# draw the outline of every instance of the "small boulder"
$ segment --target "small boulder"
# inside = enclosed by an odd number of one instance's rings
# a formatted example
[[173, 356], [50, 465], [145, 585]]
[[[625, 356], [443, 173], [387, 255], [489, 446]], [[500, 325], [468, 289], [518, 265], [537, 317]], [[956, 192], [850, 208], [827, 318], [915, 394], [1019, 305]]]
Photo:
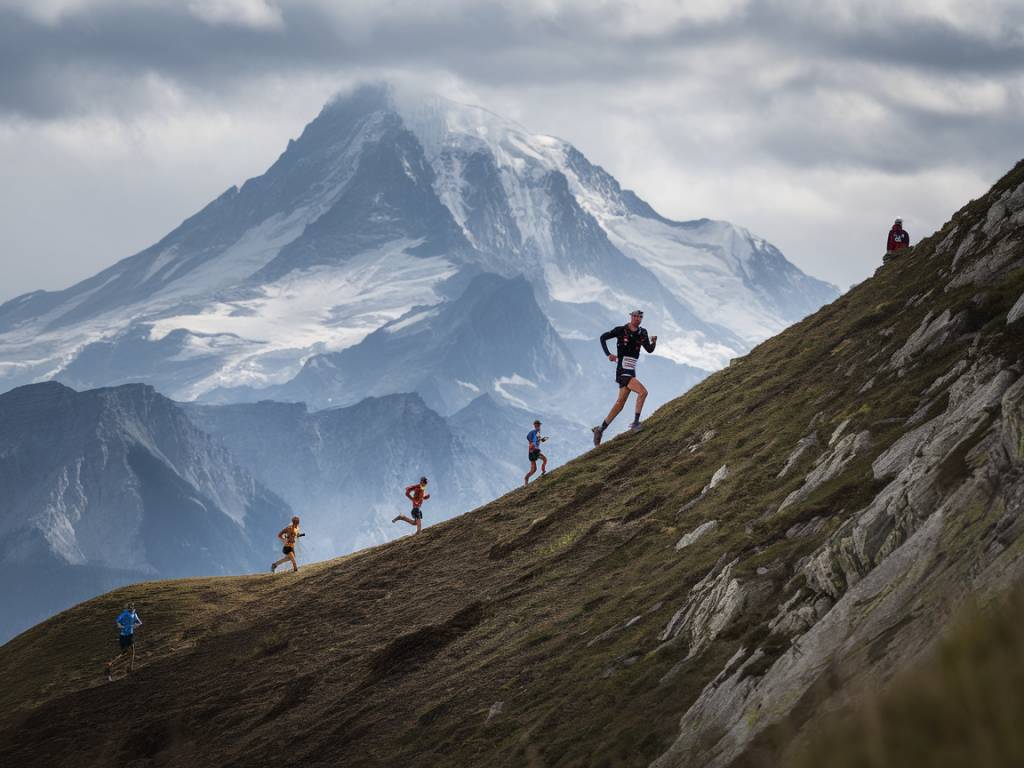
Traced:
[[705, 522], [690, 532], [681, 537], [674, 547], [677, 551], [681, 550], [693, 544], [706, 534], [718, 528], [718, 520], [710, 520]]

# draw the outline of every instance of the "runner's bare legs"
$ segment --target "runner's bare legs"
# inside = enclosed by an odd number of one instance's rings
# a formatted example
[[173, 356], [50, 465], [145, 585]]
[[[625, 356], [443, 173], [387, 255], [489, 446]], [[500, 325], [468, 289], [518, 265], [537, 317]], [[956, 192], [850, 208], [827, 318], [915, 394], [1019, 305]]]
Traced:
[[295, 557], [294, 552], [292, 552], [272, 564], [272, 570], [284, 563], [290, 561], [293, 567], [293, 572], [298, 570], [297, 562]]
[[[628, 398], [630, 390], [629, 386], [619, 388], [619, 393], [617, 399], [605, 420], [605, 424], [610, 424], [622, 410]], [[633, 381], [629, 383], [632, 385]]]
[[422, 522], [420, 519], [413, 519], [407, 516], [403, 515], [399, 515], [394, 518], [393, 522], [400, 520], [405, 522], [416, 527], [416, 533], [421, 532]]
[[649, 391], [634, 377], [629, 383], [628, 388], [637, 394], [635, 405], [635, 411], [636, 421], [639, 421], [639, 417]]
[[530, 462], [530, 469], [526, 474], [524, 478], [524, 486], [528, 485], [529, 478], [536, 472], [536, 461], [534, 460]]

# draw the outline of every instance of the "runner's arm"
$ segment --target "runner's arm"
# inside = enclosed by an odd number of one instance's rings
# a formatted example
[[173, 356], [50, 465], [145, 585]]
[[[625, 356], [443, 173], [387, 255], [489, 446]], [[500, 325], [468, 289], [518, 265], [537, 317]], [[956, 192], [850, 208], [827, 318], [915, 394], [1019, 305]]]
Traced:
[[652, 340], [648, 335], [645, 330], [642, 337], [642, 344], [644, 348], [648, 353], [652, 353], [655, 349], [657, 337], [655, 336]]
[[415, 501], [411, 493], [416, 486], [412, 485], [405, 488], [405, 494], [408, 499], [412, 501]]
[[600, 343], [606, 357], [609, 357], [613, 354], [608, 350], [607, 343], [610, 339], [615, 338], [617, 334], [618, 328], [615, 328], [601, 335], [600, 339]]

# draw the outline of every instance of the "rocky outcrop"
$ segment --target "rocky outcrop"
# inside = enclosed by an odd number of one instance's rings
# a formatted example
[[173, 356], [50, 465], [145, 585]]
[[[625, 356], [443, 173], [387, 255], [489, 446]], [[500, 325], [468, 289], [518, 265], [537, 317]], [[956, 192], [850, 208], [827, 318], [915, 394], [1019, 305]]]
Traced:
[[856, 434], [850, 434], [838, 440], [832, 448], [819, 459], [815, 467], [806, 477], [803, 485], [788, 495], [779, 507], [779, 512], [804, 499], [825, 483], [841, 474], [847, 466], [866, 451], [871, 446], [871, 437], [869, 431], [863, 431]]
[[658, 637], [661, 642], [685, 641], [689, 649], [687, 658], [694, 657], [717, 637], [743, 608], [746, 592], [737, 579], [733, 577], [733, 569], [738, 561], [734, 560], [723, 566], [717, 566], [692, 588], [686, 602], [672, 617]]
[[921, 353], [938, 347], [954, 334], [962, 323], [963, 318], [958, 315], [954, 317], [948, 308], [935, 315], [930, 312], [925, 316], [917, 330], [911, 335], [900, 349], [893, 353], [889, 364], [890, 368], [900, 369], [906, 367], [914, 356]]
[[680, 509], [680, 513], [685, 512], [692, 508], [723, 481], [729, 477], [729, 470], [727, 466], [723, 465], [714, 473], [709, 481], [704, 487], [699, 494], [688, 502]]
[[705, 534], [715, 530], [718, 526], [718, 520], [710, 520], [703, 523], [696, 528], [681, 537], [674, 547], [677, 551], [681, 550], [697, 542]]
[[817, 434], [813, 433], [800, 439], [793, 450], [788, 456], [784, 465], [780, 472], [776, 475], [777, 479], [781, 479], [785, 477], [800, 460], [809, 452], [818, 447]]
[[[764, 654], [758, 649], [743, 662], [734, 660], [707, 686], [682, 719], [679, 740], [653, 766], [657, 768], [691, 764], [687, 756], [700, 747], [704, 766], [727, 766], [763, 728], [788, 714], [793, 704], [827, 673], [837, 688], [856, 678], [884, 679], [903, 662], [916, 657], [932, 641], [950, 611], [968, 590], [996, 589], [1014, 574], [1024, 574], [1024, 556], [1007, 546], [1024, 529], [1024, 381], [1019, 371], [996, 360], [979, 360], [949, 386], [947, 411], [902, 436], [878, 456], [871, 468], [876, 478], [890, 480], [871, 503], [838, 528], [818, 550], [803, 560], [792, 583], [796, 589], [769, 625], [773, 634], [790, 638], [791, 646], [759, 678], [749, 670], [764, 663]], [[1005, 510], [996, 525], [973, 525], [985, 510]]]
[[1022, 293], [1007, 315], [1006, 324], [1011, 325], [1024, 317], [1024, 293]]

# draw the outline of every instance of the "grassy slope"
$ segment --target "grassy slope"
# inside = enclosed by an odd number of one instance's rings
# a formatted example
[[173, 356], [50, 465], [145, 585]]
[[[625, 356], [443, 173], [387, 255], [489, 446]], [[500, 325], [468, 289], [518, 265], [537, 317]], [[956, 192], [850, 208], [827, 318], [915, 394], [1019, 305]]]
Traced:
[[[9, 754], [18, 766], [49, 765], [73, 752], [80, 766], [139, 760], [142, 766], [213, 760], [221, 766], [263, 764], [378, 766], [488, 765], [635, 766], [650, 763], [674, 738], [681, 714], [739, 646], [763, 640], [795, 563], [879, 490], [868, 478], [869, 462], [903, 432], [924, 388], [963, 355], [970, 337], [948, 342], [903, 377], [875, 372], [932, 309], [972, 307], [971, 323], [991, 352], [1019, 355], [1020, 336], [999, 332], [1004, 314], [1024, 288], [1022, 269], [972, 303], [976, 287], [932, 296], [910, 308], [907, 301], [930, 291], [944, 262], [927, 258], [947, 228], [849, 293], [659, 410], [640, 435], [619, 437], [536, 483], [422, 534], [289, 575], [144, 584], [84, 603], [0, 647], [0, 759]], [[739, 558], [736, 576], [759, 583], [759, 597], [711, 647], [684, 664], [685, 644], [659, 648], [657, 637], [693, 585], [722, 557]], [[801, 482], [812, 456], [782, 481], [774, 479], [790, 451], [819, 412], [818, 434], [823, 443], [842, 420], [873, 433], [873, 451], [804, 501], [777, 515], [770, 511]], [[129, 592], [144, 618], [139, 671], [132, 679], [100, 685], [98, 669], [113, 645], [111, 617]], [[720, 520], [720, 527], [680, 554], [672, 546], [681, 534], [709, 519]], [[829, 522], [815, 537], [786, 538], [789, 526], [818, 515]], [[724, 463], [731, 475], [699, 504], [680, 511]], [[959, 213], [960, 221], [982, 217], [988, 204], [980, 200]], [[1023, 164], [997, 184], [995, 193], [1024, 179]], [[503, 702], [501, 713], [487, 717], [494, 703]], [[873, 375], [874, 387], [857, 394]]]

